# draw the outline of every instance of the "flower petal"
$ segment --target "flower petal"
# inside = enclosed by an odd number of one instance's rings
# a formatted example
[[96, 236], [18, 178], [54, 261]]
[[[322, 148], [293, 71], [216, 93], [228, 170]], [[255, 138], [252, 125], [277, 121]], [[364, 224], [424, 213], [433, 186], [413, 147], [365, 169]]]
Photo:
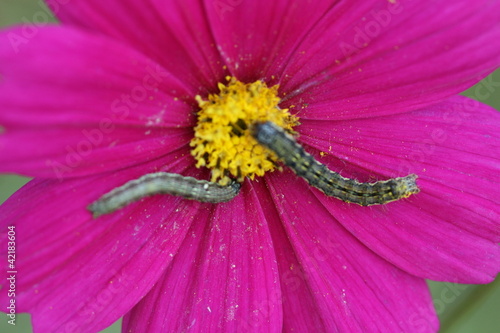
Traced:
[[[10, 46], [13, 36], [22, 34], [23, 29], [13, 29], [0, 34], [0, 124], [5, 132], [0, 134], [0, 168], [2, 172], [16, 172], [34, 176], [63, 178], [116, 169], [160, 156], [170, 150], [188, 142], [192, 130], [180, 127], [192, 126], [195, 120], [192, 114], [193, 95], [166, 71], [150, 60], [125, 46], [106, 38], [66, 28], [52, 27], [38, 30], [35, 36], [17, 49]], [[178, 99], [187, 99], [189, 104]]]
[[185, 240], [164, 276], [151, 291], [125, 318], [122, 331], [139, 332], [154, 332], [165, 331], [172, 332], [191, 331], [222, 332], [281, 332], [282, 322], [281, 299], [280, 287], [272, 241], [268, 231], [267, 223], [257, 198], [258, 194], [248, 181], [243, 185], [243, 192], [231, 202], [217, 205], [214, 210], [206, 210], [203, 217], [198, 218], [191, 228]]
[[436, 102], [460, 92], [471, 86], [500, 65], [500, 2], [487, 0], [475, 1], [462, 0], [451, 2], [444, 0], [434, 1], [412, 1], [408, 0], [388, 1], [371, 0], [362, 2], [341, 2], [325, 15], [300, 45], [289, 61], [284, 73], [294, 75], [283, 75], [279, 85], [289, 100], [283, 105], [308, 105], [301, 113], [302, 118], [332, 120], [391, 114], [417, 109]]
[[0, 171], [16, 173], [31, 176], [62, 179], [77, 176], [88, 175], [113, 170], [117, 170], [144, 162], [154, 160], [172, 151], [178, 151], [180, 147], [188, 148], [188, 143], [192, 136], [189, 131], [183, 130], [156, 129], [115, 127], [108, 133], [102, 132], [94, 127], [73, 127], [67, 126], [65, 129], [52, 127], [15, 129], [0, 136]]
[[[315, 1], [313, 6], [309, 0], [287, 1], [277, 1], [256, 0], [252, 1], [206, 1], [206, 8], [215, 40], [230, 72], [239, 79], [248, 82], [264, 78], [268, 81], [276, 83], [278, 82], [289, 59], [296, 50], [298, 45], [309, 34], [312, 29], [332, 7], [336, 6], [336, 1]], [[296, 73], [290, 72], [285, 74], [291, 75]], [[274, 79], [272, 75], [278, 75]]]
[[[283, 332], [306, 332], [310, 331], [321, 332], [326, 332], [329, 325], [325, 317], [321, 307], [315, 299], [314, 294], [304, 280], [304, 273], [297, 257], [284, 228], [279, 214], [271, 194], [266, 186], [265, 182], [254, 182], [253, 186], [259, 194], [259, 200], [269, 222], [269, 226], [273, 240], [273, 246], [276, 254], [278, 266], [280, 273], [280, 280], [282, 293], [283, 321]], [[277, 195], [282, 198], [285, 196], [281, 193]], [[315, 246], [314, 251], [318, 251]]]
[[327, 197], [318, 191], [314, 191], [318, 198], [336, 219], [372, 250], [405, 271], [424, 278], [462, 283], [487, 283], [494, 279], [500, 268], [500, 215], [499, 204], [500, 190], [497, 185], [500, 181], [500, 114], [489, 107], [464, 97], [456, 97], [440, 104], [418, 111], [397, 115], [337, 122], [304, 121], [301, 130], [301, 140], [311, 146], [307, 148], [322, 162], [347, 177], [365, 181], [382, 180], [414, 173], [418, 175], [417, 183], [421, 192], [406, 199], [380, 206], [362, 207]]
[[[152, 59], [177, 77], [182, 78], [185, 84], [201, 93], [206, 92], [206, 87], [217, 88], [217, 83], [223, 80], [224, 76], [223, 61], [218, 51], [210, 31], [203, 5], [200, 1], [189, 0], [181, 1], [163, 1], [147, 0], [140, 2], [132, 0], [109, 0], [105, 2], [94, 0], [72, 0], [66, 4], [52, 8], [58, 18], [65, 24], [87, 29], [110, 36], [127, 44], [138, 50]], [[111, 17], [120, 19], [109, 19]]]
[[[171, 196], [154, 196], [128, 206], [115, 213], [93, 219], [85, 207], [109, 189], [154, 168], [151, 164], [114, 173], [62, 181], [48, 180], [33, 180], [10, 198], [0, 209], [2, 232], [6, 232], [8, 224], [15, 226], [17, 238], [16, 269], [23, 274], [17, 274], [16, 287], [16, 300], [19, 312], [31, 312], [35, 331], [46, 332], [62, 332], [73, 331], [78, 327], [85, 327], [86, 331], [98, 331], [111, 324], [128, 311], [149, 291], [163, 273], [182, 243], [191, 223], [206, 214], [207, 205], [203, 207], [200, 203]], [[186, 167], [185, 162], [170, 167], [175, 171], [183, 171]], [[3, 308], [8, 302], [7, 293], [2, 292], [0, 299]], [[1, 247], [7, 250], [6, 237], [2, 235]]]
[[[311, 326], [309, 331], [346, 332], [382, 331], [391, 332], [436, 332], [438, 324], [429, 291], [424, 280], [413, 276], [394, 266], [373, 252], [343, 227], [322, 205], [305, 182], [294, 177], [291, 171], [287, 170], [280, 174], [274, 174], [268, 178], [271, 194], [283, 223], [283, 227], [296, 255], [296, 260], [280, 262], [280, 274], [288, 273], [289, 280], [293, 279], [297, 289], [308, 289], [313, 297], [322, 320], [322, 326]], [[297, 325], [303, 319], [295, 317], [301, 312], [297, 309], [303, 306], [293, 291], [282, 296], [293, 303], [294, 313], [283, 313], [291, 328], [308, 329]]]

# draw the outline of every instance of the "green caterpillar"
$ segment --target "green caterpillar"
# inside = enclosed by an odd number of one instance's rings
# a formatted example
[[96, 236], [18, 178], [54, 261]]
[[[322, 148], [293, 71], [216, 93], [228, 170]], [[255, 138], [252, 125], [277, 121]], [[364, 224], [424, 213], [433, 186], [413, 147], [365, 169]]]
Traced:
[[234, 182], [226, 186], [203, 180], [198, 180], [192, 177], [185, 177], [178, 174], [162, 172], [147, 174], [137, 179], [128, 182], [121, 186], [116, 188], [105, 194], [95, 202], [88, 206], [88, 210], [90, 210], [95, 218], [105, 214], [111, 213], [131, 203], [139, 200], [145, 197], [157, 194], [168, 194], [202, 202], [215, 203], [226, 202], [232, 199], [240, 192], [241, 183]]
[[419, 188], [416, 184], [417, 175], [411, 174], [405, 177], [401, 177], [372, 183], [361, 183], [356, 180], [343, 177], [339, 174], [330, 170], [324, 165], [319, 162], [311, 155], [307, 153], [301, 145], [297, 143], [295, 139], [280, 127], [271, 122], [262, 122], [253, 125], [253, 136], [258, 142], [275, 153], [279, 158], [299, 176], [304, 178], [310, 185], [316, 187], [327, 195], [332, 196], [346, 202], [354, 203], [364, 206], [384, 204], [404, 198], [419, 192]]

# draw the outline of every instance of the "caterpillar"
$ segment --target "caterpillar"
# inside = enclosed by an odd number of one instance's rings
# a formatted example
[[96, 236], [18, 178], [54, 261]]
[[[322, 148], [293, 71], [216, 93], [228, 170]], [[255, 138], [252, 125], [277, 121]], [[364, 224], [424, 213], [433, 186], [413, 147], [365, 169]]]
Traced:
[[416, 183], [417, 175], [411, 174], [405, 177], [392, 178], [388, 180], [371, 183], [361, 183], [356, 180], [343, 177], [340, 174], [330, 170], [324, 165], [319, 162], [302, 147], [292, 136], [287, 133], [280, 127], [271, 122], [261, 122], [253, 124], [252, 131], [253, 137], [262, 145], [272, 151], [289, 167], [299, 176], [303, 178], [312, 186], [317, 188], [327, 195], [332, 196], [346, 202], [354, 203], [364, 206], [383, 204], [405, 198], [420, 191]]
[[144, 175], [137, 179], [132, 180], [119, 187], [105, 194], [86, 208], [93, 213], [94, 218], [113, 212], [131, 203], [139, 200], [145, 197], [157, 194], [168, 194], [202, 202], [215, 203], [227, 202], [234, 198], [239, 192], [241, 184], [237, 182], [233, 182], [226, 186], [204, 180], [199, 180], [192, 177], [185, 177], [178, 174], [162, 172], [157, 172]]

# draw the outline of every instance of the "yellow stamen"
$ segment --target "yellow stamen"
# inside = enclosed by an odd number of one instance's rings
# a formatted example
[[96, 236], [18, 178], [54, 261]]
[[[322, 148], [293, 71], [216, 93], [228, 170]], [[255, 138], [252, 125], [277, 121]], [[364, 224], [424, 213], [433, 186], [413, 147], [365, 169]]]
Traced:
[[228, 85], [219, 83], [220, 94], [209, 95], [208, 100], [204, 100], [199, 96], [195, 96], [200, 108], [198, 115], [198, 123], [194, 130], [196, 134], [189, 145], [193, 148], [191, 153], [197, 161], [196, 167], [206, 166], [212, 170], [211, 181], [225, 185], [229, 183], [232, 177], [242, 182], [246, 176], [253, 180], [255, 176], [263, 176], [265, 172], [274, 170], [275, 164], [278, 160], [275, 154], [261, 146], [252, 136], [250, 131], [253, 123], [258, 122], [271, 121], [292, 133], [292, 127], [298, 125], [298, 118], [290, 114], [288, 109], [279, 109], [278, 85], [268, 88], [266, 84], [260, 80], [249, 84], [245, 84], [231, 77], [227, 77]]

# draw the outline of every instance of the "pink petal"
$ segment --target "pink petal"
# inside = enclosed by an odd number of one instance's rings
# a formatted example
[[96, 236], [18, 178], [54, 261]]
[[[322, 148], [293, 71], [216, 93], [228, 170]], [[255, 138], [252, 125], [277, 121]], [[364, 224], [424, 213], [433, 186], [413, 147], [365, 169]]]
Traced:
[[[112, 40], [67, 28], [52, 27], [37, 30], [37, 34], [25, 45], [19, 45], [19, 52], [10, 46], [11, 36], [22, 33], [22, 29], [9, 30], [0, 35], [0, 106], [0, 123], [4, 128], [4, 133], [0, 135], [0, 166], [2, 172], [17, 172], [32, 176], [53, 177], [62, 178], [116, 169], [160, 156], [187, 143], [191, 136], [191, 129], [178, 129], [193, 125], [194, 119], [192, 112], [193, 95], [166, 71], [140, 54]], [[189, 103], [181, 102], [178, 98], [185, 98]]]
[[88, 175], [113, 170], [117, 170], [148, 161], [154, 160], [182, 147], [187, 151], [189, 141], [192, 137], [192, 132], [184, 130], [135, 128], [115, 127], [110, 134], [104, 133], [93, 127], [76, 127], [56, 128], [48, 126], [44, 128], [38, 128], [16, 129], [8, 132], [0, 137], [0, 171], [5, 172], [12, 172], [32, 176], [62, 179], [77, 176]]
[[263, 214], [256, 192], [248, 181], [243, 186], [243, 192], [231, 202], [217, 205], [213, 211], [209, 210], [204, 211], [205, 216], [193, 223], [183, 244], [163, 277], [146, 297], [124, 318], [123, 331], [132, 332], [181, 332], [185, 331], [228, 332], [281, 332], [282, 322], [281, 296], [278, 272], [271, 238], [268, 231], [268, 222]]
[[248, 81], [264, 78], [271, 83], [280, 83], [280, 90], [286, 100], [283, 105], [300, 107], [297, 111], [302, 118], [315, 119], [343, 119], [397, 113], [422, 107], [465, 90], [500, 65], [500, 2], [483, 0], [472, 3], [467, 0], [453, 1], [388, 1], [372, 0], [359, 2], [317, 1], [297, 1], [293, 2], [256, 0], [218, 6], [207, 6], [217, 44], [231, 72], [239, 78]]
[[[288, 304], [289, 313], [284, 313], [286, 331], [363, 332], [383, 331], [388, 332], [436, 332], [438, 325], [429, 291], [424, 280], [413, 276], [394, 266], [373, 252], [342, 226], [319, 201], [303, 181], [294, 177], [290, 171], [271, 175], [268, 182], [274, 203], [282, 220], [286, 238], [281, 230], [276, 230], [273, 236], [279, 237], [282, 241], [274, 241], [275, 247], [284, 247], [278, 251], [282, 254], [288, 249], [284, 244], [291, 243], [295, 258], [290, 255], [278, 257], [281, 277], [287, 275], [288, 282], [293, 285], [283, 296]], [[302, 319], [300, 308], [304, 306], [300, 296], [307, 289], [314, 303], [310, 310], [317, 309], [321, 321], [312, 322], [308, 319], [314, 316], [306, 313]]]
[[296, 51], [303, 55], [303, 49], [296, 49], [320, 21], [322, 22], [324, 15], [337, 5], [335, 1], [318, 1], [312, 2], [303, 0], [295, 1], [277, 1], [255, 0], [253, 1], [208, 1], [206, 6], [207, 14], [210, 19], [212, 29], [218, 48], [226, 63], [231, 73], [239, 79], [248, 82], [264, 78], [268, 81], [275, 83], [285, 80], [284, 75], [296, 75], [295, 72], [284, 72], [285, 67], [289, 60]]
[[[305, 280], [304, 272], [300, 265], [294, 250], [287, 236], [272, 197], [264, 182], [256, 182], [251, 185], [253, 185], [258, 193], [262, 207], [266, 215], [273, 240], [273, 245], [280, 271], [280, 280], [282, 293], [283, 321], [283, 332], [305, 332], [310, 331], [323, 332], [327, 330], [329, 320], [325, 316], [324, 312], [314, 297], [314, 290], [311, 290]], [[279, 193], [278, 196], [283, 198], [283, 194]], [[315, 244], [314, 251], [318, 250]]]
[[300, 44], [290, 59], [280, 82], [285, 98], [297, 95], [284, 105], [308, 106], [300, 112], [301, 118], [316, 119], [331, 119], [361, 118], [368, 116], [392, 114], [424, 107], [460, 92], [471, 86], [500, 65], [500, 2], [487, 0], [475, 1], [462, 0], [450, 2], [446, 0], [432, 1], [385, 1], [371, 0], [362, 2], [342, 2], [329, 11]]
[[[498, 201], [500, 190], [497, 186], [500, 182], [499, 113], [489, 107], [464, 97], [456, 97], [442, 103], [419, 111], [397, 115], [337, 122], [313, 121], [303, 121], [300, 131], [302, 141], [311, 146], [307, 149], [333, 170], [338, 171], [344, 176], [365, 181], [381, 180], [413, 173], [419, 176], [417, 183], [422, 191], [406, 199], [380, 206], [362, 207], [326, 197], [323, 193], [313, 190], [318, 198], [336, 219], [372, 250], [405, 271], [424, 278], [462, 283], [486, 283], [492, 281], [498, 272], [500, 265], [500, 214]], [[318, 150], [325, 156], [321, 157]]]
[[[85, 207], [112, 188], [153, 169], [154, 165], [150, 164], [114, 173], [62, 181], [48, 180], [33, 180], [10, 198], [0, 209], [2, 232], [6, 232], [8, 224], [16, 227], [17, 240], [16, 267], [19, 272], [16, 279], [18, 312], [31, 312], [35, 331], [46, 332], [74, 331], [77, 327], [85, 327], [85, 331], [96, 332], [111, 324], [128, 311], [149, 291], [163, 273], [182, 243], [191, 223], [204, 217], [210, 206], [172, 196], [154, 196], [128, 206], [112, 214], [93, 219]], [[178, 163], [171, 171], [189, 173], [185, 163]], [[8, 303], [7, 293], [1, 293], [0, 302], [3, 308]], [[2, 235], [1, 247], [6, 248], [6, 236]]]
[[218, 51], [209, 26], [205, 12], [204, 5], [198, 1], [191, 0], [179, 1], [158, 1], [150, 0], [139, 2], [135, 1], [109, 0], [105, 2], [92, 0], [72, 0], [66, 4], [53, 9], [57, 16], [63, 23], [75, 26], [110, 36], [127, 44], [138, 50], [152, 59], [177, 77], [182, 78], [184, 83], [199, 92], [206, 92], [207, 87], [216, 88], [216, 83], [222, 81], [225, 75], [223, 67], [224, 63]]

